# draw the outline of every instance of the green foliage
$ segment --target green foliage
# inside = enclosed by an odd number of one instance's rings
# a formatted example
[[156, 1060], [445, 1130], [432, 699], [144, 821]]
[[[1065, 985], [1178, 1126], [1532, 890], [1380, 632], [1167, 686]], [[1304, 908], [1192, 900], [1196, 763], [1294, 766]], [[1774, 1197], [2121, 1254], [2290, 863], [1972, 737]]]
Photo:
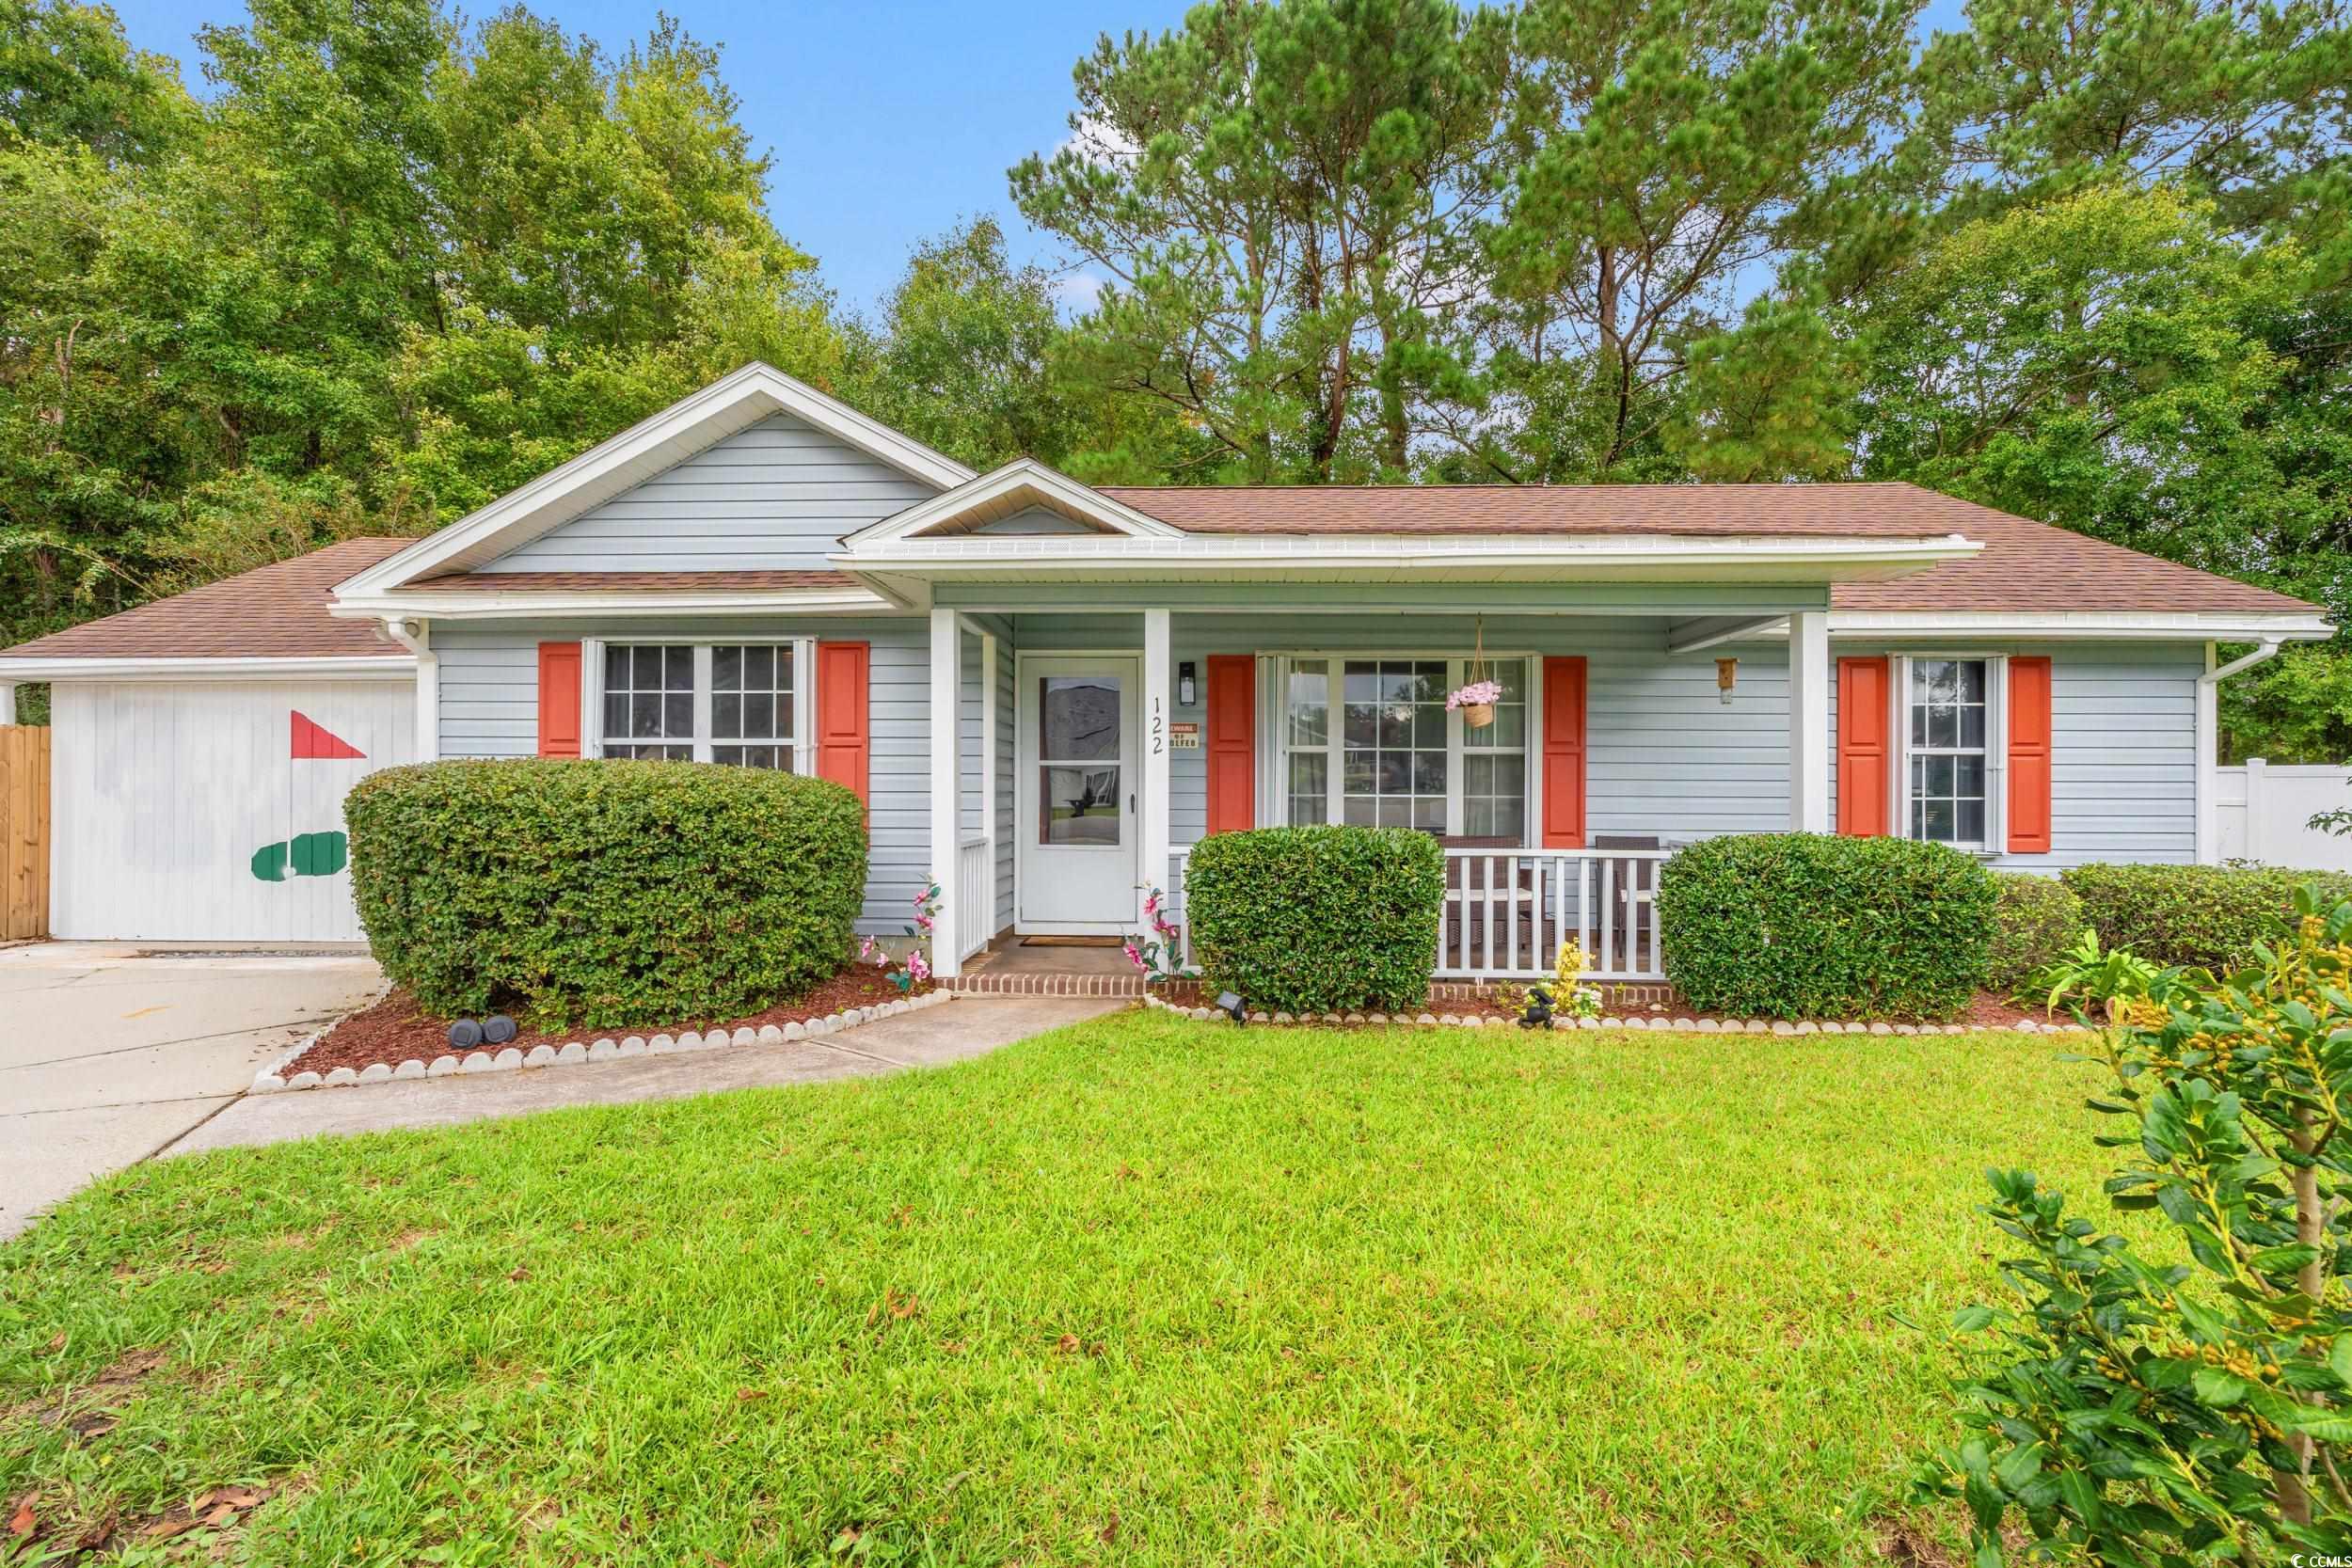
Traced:
[[1667, 862], [1659, 880], [1657, 910], [1667, 976], [1695, 1008], [1764, 1018], [1933, 1018], [1958, 1013], [1986, 981], [1997, 891], [1993, 876], [1971, 858], [1944, 846], [1907, 840], [1795, 833], [1719, 836], [1689, 847]]
[[862, 807], [852, 793], [832, 783], [763, 769], [693, 764], [530, 759], [443, 762], [382, 770], [362, 781], [346, 800], [354, 893], [375, 958], [430, 1012], [453, 1015], [516, 1007], [536, 1026], [608, 1028], [745, 1016], [826, 979], [849, 958], [852, 924], [864, 897], [867, 859]]
[[2297, 888], [2310, 879], [2339, 894], [2352, 894], [2352, 877], [2235, 863], [2221, 866], [2091, 863], [2065, 870], [2060, 879], [2080, 898], [2085, 920], [2108, 948], [2123, 948], [2159, 966], [2195, 966], [2223, 972], [2250, 960], [2256, 945], [2294, 904]]
[[1997, 890], [1987, 979], [1990, 988], [2005, 995], [2013, 994], [2032, 976], [2058, 959], [2088, 928], [2080, 898], [2058, 879], [2029, 873], [1994, 873]]
[[1406, 1011], [1424, 1002], [1435, 965], [1445, 876], [1443, 850], [1431, 835], [1407, 830], [1321, 825], [1216, 833], [1195, 846], [1187, 864], [1185, 914], [1194, 957], [1211, 989], [1235, 990], [1255, 1009], [1302, 1014], [1357, 1010]]
[[2326, 904], [2305, 889], [2293, 926], [2275, 918], [2252, 966], [2220, 982], [2199, 972], [2167, 971], [2120, 992], [2099, 1042], [2115, 1088], [2090, 1105], [2124, 1122], [2122, 1133], [2095, 1140], [2130, 1155], [2103, 1185], [2116, 1209], [2152, 1212], [2169, 1227], [2153, 1246], [2144, 1234], [2105, 1233], [2025, 1170], [1994, 1171], [1990, 1216], [2018, 1248], [2002, 1268], [2015, 1304], [1963, 1309], [1955, 1326], [1995, 1335], [1999, 1363], [1962, 1387], [1963, 1443], [1921, 1469], [1922, 1497], [1964, 1499], [1972, 1513], [1979, 1563], [2003, 1561], [2002, 1531], [2025, 1531], [2040, 1553], [2099, 1563], [2265, 1562], [2352, 1547], [2352, 1506], [2339, 1460], [2352, 1462], [2352, 1296], [2344, 1275], [2352, 1253], [2352, 1146], [2340, 1137], [2352, 1103], [2352, 900]]

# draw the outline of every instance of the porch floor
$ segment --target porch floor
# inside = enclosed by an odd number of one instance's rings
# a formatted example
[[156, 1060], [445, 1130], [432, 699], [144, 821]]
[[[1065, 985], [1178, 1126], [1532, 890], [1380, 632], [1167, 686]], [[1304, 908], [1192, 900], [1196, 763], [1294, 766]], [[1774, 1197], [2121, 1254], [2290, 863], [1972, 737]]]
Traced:
[[977, 992], [1108, 996], [1142, 996], [1142, 977], [1119, 946], [1078, 946], [1030, 944], [1008, 931], [992, 940], [986, 947], [963, 960], [961, 977], [948, 983], [952, 989]]

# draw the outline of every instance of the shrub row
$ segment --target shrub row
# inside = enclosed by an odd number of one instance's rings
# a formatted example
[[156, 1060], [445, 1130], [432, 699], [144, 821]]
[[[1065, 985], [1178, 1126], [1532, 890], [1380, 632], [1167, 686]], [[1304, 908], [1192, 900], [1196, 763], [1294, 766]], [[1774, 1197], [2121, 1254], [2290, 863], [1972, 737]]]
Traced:
[[515, 1010], [537, 1027], [615, 1028], [744, 1016], [818, 984], [846, 960], [866, 879], [867, 849], [860, 801], [833, 783], [762, 769], [686, 763], [532, 760], [441, 762], [378, 771], [358, 784], [344, 804], [358, 910], [378, 962], [431, 1013], [453, 1015]]
[[1658, 911], [1668, 976], [1694, 1008], [1750, 1016], [1808, 1018], [1936, 1017], [1961, 1011], [1987, 978], [1997, 891], [1993, 876], [1970, 857], [1943, 846], [1889, 838], [1850, 838], [1808, 832], [1714, 837], [1685, 848], [1667, 861], [1659, 884]]
[[1184, 907], [1193, 954], [1210, 988], [1233, 990], [1258, 1007], [1299, 1013], [1411, 1010], [1426, 999], [1434, 965], [1445, 879], [1443, 851], [1434, 837], [1410, 830], [1325, 826], [1266, 829], [1214, 834], [1196, 845], [1189, 857]]
[[2293, 907], [2296, 889], [2309, 882], [2318, 885], [2323, 904], [2352, 897], [2352, 876], [2234, 863], [2217, 865], [2088, 863], [2062, 872], [2062, 881], [2079, 898], [2085, 923], [2108, 948], [2126, 948], [2138, 957], [2165, 966], [2191, 966], [2224, 972], [2249, 961], [2255, 946]]

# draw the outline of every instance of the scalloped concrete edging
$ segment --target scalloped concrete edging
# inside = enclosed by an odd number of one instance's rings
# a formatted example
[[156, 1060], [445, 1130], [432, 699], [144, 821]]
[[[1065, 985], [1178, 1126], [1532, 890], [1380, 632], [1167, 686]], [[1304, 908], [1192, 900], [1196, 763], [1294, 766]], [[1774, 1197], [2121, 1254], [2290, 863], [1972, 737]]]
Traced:
[[[1958, 1035], [1998, 1031], [2048, 1034], [2089, 1033], [2081, 1023], [2039, 1023], [2026, 1020], [2009, 1025], [1865, 1022], [1857, 1021], [1724, 1021], [1661, 1016], [1606, 1016], [1583, 1019], [1553, 1018], [1551, 1030], [1645, 1029], [1695, 1033], [1803, 1035], [1841, 1034], [1882, 1036]], [[1327, 1026], [1366, 1024], [1420, 1027], [1515, 1027], [1517, 1021], [1478, 1014], [1435, 1014], [1331, 1013], [1294, 1016], [1287, 1012], [1252, 1011], [1248, 1017], [1252, 1024]], [[1211, 1007], [1186, 1007], [1146, 993], [1145, 1006], [1200, 1021], [1222, 1021], [1226, 1016]]]
[[259, 1094], [546, 1068], [728, 1047], [826, 1037], [871, 1022], [953, 1001], [953, 991], [935, 990], [917, 996], [783, 1025], [684, 1032], [567, 1041], [560, 1046], [540, 1043], [526, 1051], [511, 1045], [494, 1052], [478, 1048], [464, 1054], [443, 1053], [428, 1061], [414, 1056], [396, 1064], [379, 1061], [361, 1069], [338, 1067], [324, 1075], [309, 1069], [287, 1076], [282, 1070], [335, 1027], [333, 1023], [308, 1037], [256, 1076], [249, 1092]]

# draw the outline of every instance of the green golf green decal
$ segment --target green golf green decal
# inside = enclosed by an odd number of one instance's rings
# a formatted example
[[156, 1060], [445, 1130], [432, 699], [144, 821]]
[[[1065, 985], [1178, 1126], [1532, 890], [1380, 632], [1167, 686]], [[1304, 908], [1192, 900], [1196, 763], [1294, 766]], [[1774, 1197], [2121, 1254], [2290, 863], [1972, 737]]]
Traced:
[[272, 843], [255, 851], [250, 862], [253, 876], [266, 881], [281, 881], [288, 876], [329, 876], [343, 870], [347, 863], [347, 837], [342, 832], [337, 831], [300, 834], [290, 841]]

